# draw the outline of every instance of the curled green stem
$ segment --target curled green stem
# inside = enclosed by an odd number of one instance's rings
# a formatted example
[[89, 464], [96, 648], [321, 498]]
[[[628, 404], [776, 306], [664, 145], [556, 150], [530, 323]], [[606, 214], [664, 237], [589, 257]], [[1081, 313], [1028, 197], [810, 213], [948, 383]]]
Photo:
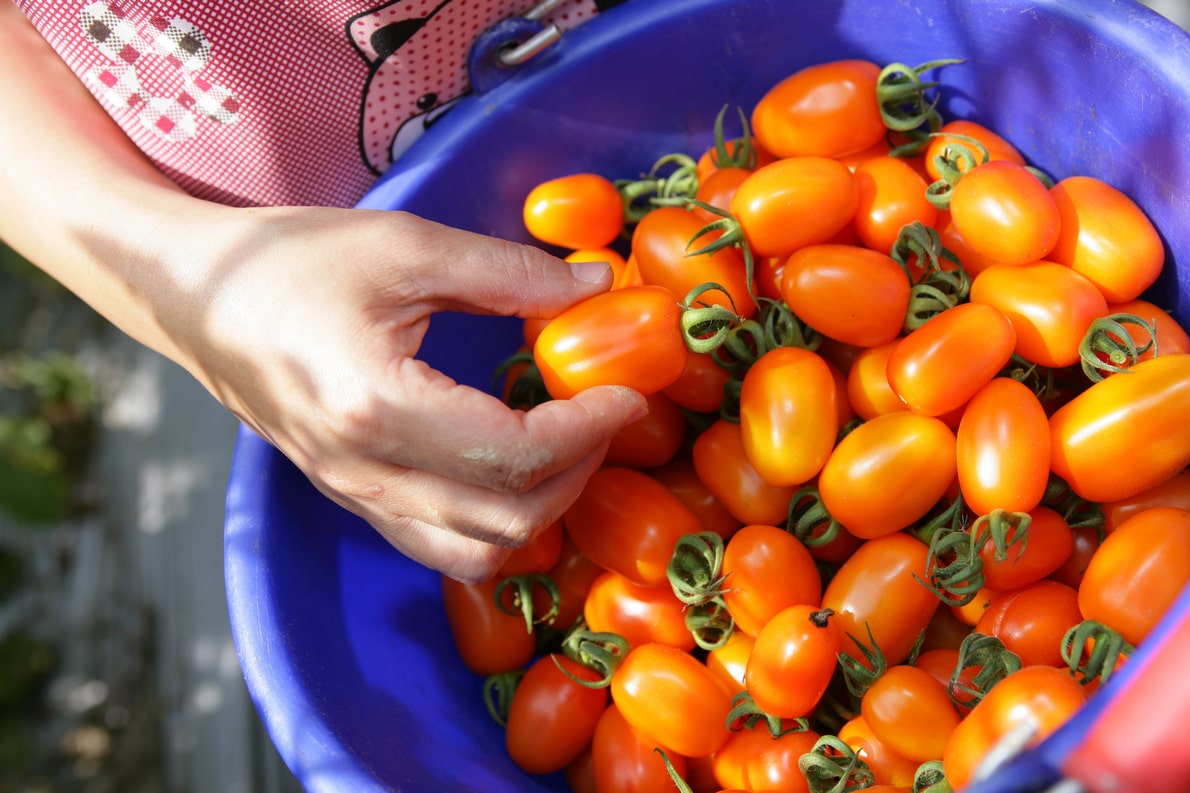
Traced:
[[683, 153], [671, 153], [660, 158], [654, 163], [649, 172], [634, 180], [622, 179], [613, 182], [619, 191], [624, 208], [624, 219], [627, 225], [637, 223], [651, 210], [660, 206], [684, 206], [688, 200], [694, 197], [698, 187], [696, 160]]
[[484, 681], [482, 695], [486, 709], [495, 722], [501, 726], [506, 726], [512, 698], [518, 684], [525, 673], [525, 669], [518, 669], [489, 676]]
[[955, 187], [966, 173], [989, 160], [990, 155], [985, 145], [973, 137], [952, 133], [932, 133], [932, 135], [941, 135], [947, 139], [941, 150], [934, 158], [933, 163], [941, 177], [927, 187], [926, 198], [939, 209], [948, 209], [951, 195]]
[[816, 484], [811, 483], [801, 486], [789, 501], [785, 529], [799, 539], [805, 545], [810, 548], [825, 546], [837, 539], [843, 526], [830, 515], [823, 502]]
[[722, 596], [716, 596], [696, 605], [689, 606], [686, 610], [684, 620], [687, 628], [693, 637], [697, 646], [705, 651], [712, 651], [724, 646], [732, 636], [735, 626], [734, 619]]
[[752, 730], [763, 723], [771, 736], [776, 739], [788, 733], [804, 732], [810, 728], [807, 719], [784, 719], [765, 712], [756, 704], [750, 693], [745, 690], [738, 693], [733, 697], [732, 704], [726, 719], [726, 727], [732, 731]]
[[[1006, 647], [1001, 640], [993, 636], [972, 632], [965, 637], [959, 647], [959, 656], [948, 686], [948, 691], [953, 702], [962, 707], [975, 707], [996, 683], [1021, 668], [1021, 659]], [[968, 684], [964, 674], [969, 668], [978, 670]]]
[[[1080, 360], [1083, 372], [1091, 382], [1101, 381], [1111, 374], [1126, 372], [1147, 353], [1158, 355], [1155, 321], [1148, 321], [1137, 315], [1129, 313], [1115, 313], [1095, 320], [1090, 325], [1079, 346]], [[1129, 325], [1136, 326], [1149, 336], [1145, 345], [1138, 345], [1128, 329]]]
[[722, 536], [715, 532], [706, 531], [682, 536], [676, 543], [667, 568], [667, 578], [676, 597], [684, 604], [691, 606], [702, 605], [725, 593], [723, 572], [724, 544]]
[[759, 155], [753, 143], [747, 116], [742, 108], [737, 108], [742, 128], [742, 136], [730, 140], [734, 145], [730, 147], [722, 126], [729, 105], [725, 104], [716, 116], [713, 129], [714, 141], [710, 157], [713, 165], [717, 168], [738, 168], [746, 170], [754, 170], [759, 162]]
[[863, 661], [848, 653], [840, 651], [837, 656], [848, 692], [857, 699], [861, 699], [867, 690], [887, 669], [887, 658], [874, 638], [870, 625], [865, 624], [869, 643], [865, 643], [850, 633], [846, 634], [855, 645]]
[[913, 793], [953, 793], [953, 789], [945, 775], [942, 760], [931, 760], [921, 764], [915, 772], [911, 789]]
[[[561, 596], [560, 590], [552, 577], [544, 573], [530, 573], [516, 576], [511, 576], [501, 581], [494, 592], [498, 607], [507, 614], [523, 616], [528, 634], [532, 632], [536, 624], [552, 624], [560, 610]], [[548, 598], [549, 607], [544, 614], [537, 614], [533, 593], [538, 586], [545, 591]], [[505, 594], [511, 590], [511, 595]]]
[[1102, 684], [1107, 682], [1123, 659], [1132, 656], [1134, 648], [1118, 631], [1098, 621], [1085, 620], [1067, 630], [1062, 641], [1062, 657], [1075, 677], [1084, 685], [1096, 679]]
[[806, 780], [811, 793], [841, 793], [873, 786], [875, 779], [872, 770], [854, 749], [835, 735], [823, 735], [810, 750], [799, 758], [799, 768]]
[[885, 125], [892, 131], [907, 132], [927, 125], [932, 131], [941, 127], [942, 119], [937, 110], [938, 97], [929, 98], [926, 93], [940, 84], [936, 81], [922, 81], [922, 76], [925, 72], [945, 66], [962, 63], [962, 59], [939, 59], [911, 67], [901, 63], [890, 63], [883, 68], [877, 80], [877, 99]]
[[560, 649], [567, 657], [597, 673], [600, 677], [593, 681], [577, 677], [555, 659], [555, 664], [568, 677], [581, 685], [591, 688], [605, 688], [610, 684], [614, 674], [630, 650], [630, 645], [624, 637], [611, 632], [592, 632], [581, 622], [564, 637]]

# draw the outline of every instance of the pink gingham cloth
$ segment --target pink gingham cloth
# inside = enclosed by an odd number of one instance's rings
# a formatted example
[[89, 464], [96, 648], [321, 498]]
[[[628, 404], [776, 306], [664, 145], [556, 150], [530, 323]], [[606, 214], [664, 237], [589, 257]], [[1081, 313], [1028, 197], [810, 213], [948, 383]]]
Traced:
[[[469, 92], [466, 55], [474, 38], [499, 20], [525, 14], [536, 0], [233, 0], [13, 0], [136, 145], [166, 174], [194, 196], [230, 205], [354, 205], [400, 153], [441, 113]], [[566, 30], [621, 0], [566, 0], [544, 19]]]

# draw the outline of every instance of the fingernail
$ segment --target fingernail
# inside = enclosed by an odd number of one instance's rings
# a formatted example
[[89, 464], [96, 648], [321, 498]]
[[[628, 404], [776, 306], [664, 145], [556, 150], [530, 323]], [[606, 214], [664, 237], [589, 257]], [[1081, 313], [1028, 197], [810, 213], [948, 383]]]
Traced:
[[594, 284], [598, 284], [604, 281], [606, 277], [610, 274], [611, 268], [609, 264], [605, 262], [591, 261], [584, 261], [582, 262], [573, 262], [569, 264], [572, 275], [578, 280], [587, 283]]

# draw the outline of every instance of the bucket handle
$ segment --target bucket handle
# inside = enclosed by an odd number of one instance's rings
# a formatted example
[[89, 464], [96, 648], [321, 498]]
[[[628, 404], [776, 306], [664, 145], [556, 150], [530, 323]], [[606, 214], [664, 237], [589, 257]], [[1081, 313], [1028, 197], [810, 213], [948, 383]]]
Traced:
[[472, 92], [476, 94], [486, 93], [511, 77], [523, 65], [547, 49], [561, 38], [561, 30], [554, 24], [543, 24], [542, 20], [567, 0], [540, 0], [537, 4], [520, 16], [502, 20], [480, 34], [472, 45], [468, 61], [468, 74]]

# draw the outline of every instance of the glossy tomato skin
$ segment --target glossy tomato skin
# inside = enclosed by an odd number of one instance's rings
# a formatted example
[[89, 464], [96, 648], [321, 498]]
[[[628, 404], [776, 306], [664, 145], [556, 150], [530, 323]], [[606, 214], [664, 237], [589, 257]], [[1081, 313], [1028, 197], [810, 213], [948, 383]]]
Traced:
[[991, 538], [979, 549], [986, 585], [992, 589], [1003, 591], [1013, 591], [1037, 582], [1055, 572], [1068, 559], [1074, 548], [1074, 533], [1063, 516], [1051, 508], [1039, 505], [1028, 511], [1029, 524], [1026, 530], [1027, 543], [1014, 543], [1015, 530], [1010, 531], [1007, 552], [1002, 559], [998, 558]]
[[909, 303], [911, 285], [907, 273], [886, 253], [849, 245], [824, 244], [801, 248], [789, 257], [783, 268], [781, 294], [796, 316], [824, 335], [841, 342], [862, 347], [872, 347], [894, 340], [901, 333]]
[[756, 639], [741, 630], [734, 630], [724, 644], [708, 652], [705, 661], [707, 667], [732, 698], [746, 689], [745, 682], [746, 666]]
[[663, 644], [645, 644], [631, 649], [613, 676], [611, 686], [612, 699], [624, 717], [636, 730], [662, 746], [688, 757], [699, 757], [714, 754], [728, 737], [726, 722], [731, 706], [730, 697], [703, 663], [687, 652]]
[[767, 714], [781, 718], [799, 718], [808, 716], [820, 700], [837, 667], [837, 655], [841, 648], [841, 640], [837, 626], [832, 620], [833, 614], [814, 605], [795, 605], [786, 608], [769, 619], [758, 634], [746, 667], [745, 684], [756, 705]]
[[[956, 143], [970, 150], [978, 156], [981, 152], [969, 142], [958, 136], [975, 139], [987, 149], [989, 160], [1007, 160], [1020, 165], [1026, 165], [1024, 157], [1014, 145], [997, 133], [986, 126], [968, 119], [954, 119], [942, 125], [937, 134], [931, 137], [924, 153], [924, 165], [931, 179], [936, 180], [942, 177], [935, 158], [945, 153], [944, 149], [951, 143]], [[957, 160], [961, 167], [970, 167], [977, 163], [967, 162], [966, 157], [958, 156]]]
[[1104, 519], [1104, 533], [1111, 534], [1126, 521], [1140, 512], [1155, 507], [1174, 507], [1185, 510], [1190, 510], [1190, 469], [1184, 469], [1161, 483], [1132, 497], [1112, 502], [1100, 504]]
[[[1157, 354], [1165, 355], [1190, 352], [1190, 333], [1167, 311], [1147, 300], [1139, 298], [1118, 303], [1108, 303], [1108, 314], [1132, 314], [1152, 324], [1156, 331], [1156, 346], [1140, 354], [1140, 360], [1153, 357]], [[1132, 324], [1124, 325], [1129, 335], [1139, 349], [1149, 344], [1152, 338], [1148, 331], [1140, 326]]]
[[899, 755], [921, 763], [941, 758], [950, 735], [959, 724], [960, 718], [952, 703], [944, 685], [923, 669], [911, 665], [897, 664], [886, 669], [864, 694], [861, 701], [861, 713], [874, 735]]
[[688, 425], [680, 407], [662, 392], [655, 392], [646, 397], [648, 411], [647, 415], [623, 427], [613, 435], [604, 459], [605, 464], [647, 469], [663, 465], [674, 457], [684, 442]]
[[1114, 375], [1089, 387], [1057, 410], [1050, 418], [1052, 470], [1083, 498], [1101, 503], [1130, 498], [1167, 480], [1190, 464], [1190, 353], [1158, 357], [1135, 364], [1125, 376]]
[[756, 307], [752, 299], [743, 256], [738, 248], [726, 247], [712, 253], [690, 254], [715, 240], [714, 235], [698, 235], [707, 221], [682, 207], [669, 206], [652, 209], [636, 224], [631, 241], [632, 254], [644, 284], [662, 285], [682, 301], [693, 288], [709, 282], [719, 284], [725, 291], [708, 292], [698, 298], [705, 303], [724, 306], [745, 317], [754, 315]]
[[813, 730], [791, 732], [774, 739], [762, 724], [754, 729], [746, 729], [732, 734], [713, 758], [714, 775], [723, 793], [731, 791], [779, 791], [783, 793], [809, 793], [810, 788], [798, 765], [801, 756], [811, 751], [821, 735]]
[[560, 654], [542, 656], [532, 664], [518, 683], [511, 702], [505, 730], [506, 749], [518, 767], [530, 774], [546, 774], [561, 770], [574, 761], [591, 741], [600, 718], [607, 705], [607, 689], [588, 687], [576, 682], [557, 666], [562, 665], [573, 677], [593, 682], [599, 678], [594, 671]]
[[833, 449], [838, 430], [838, 396], [834, 374], [825, 360], [814, 352], [797, 347], [777, 347], [767, 352], [750, 367], [744, 377], [740, 394], [739, 420], [745, 453], [759, 475], [768, 483], [777, 487], [801, 484], [816, 476]]
[[1036, 745], [1069, 719], [1086, 702], [1086, 691], [1067, 670], [1045, 665], [1024, 666], [997, 683], [951, 734], [943, 755], [944, 772], [953, 789], [961, 790], [969, 784], [979, 763], [1004, 736], [1022, 724], [1031, 724], [1037, 730], [1029, 745]]
[[888, 380], [888, 361], [899, 340], [895, 339], [883, 344], [862, 349], [853, 361], [847, 373], [847, 395], [850, 404], [859, 418], [870, 419], [882, 414], [909, 410], [907, 406], [894, 391]]
[[1082, 614], [1117, 630], [1133, 645], [1140, 644], [1167, 611], [1190, 580], [1190, 511], [1173, 507], [1154, 507], [1134, 514], [1104, 540], [1092, 557], [1078, 589], [1078, 603]]
[[929, 416], [939, 416], [959, 409], [982, 388], [989, 383], [1010, 359], [1016, 344], [1016, 335], [1009, 317], [996, 307], [974, 303], [961, 303], [932, 318], [900, 340], [891, 352], [887, 364], [887, 377], [893, 390], [913, 412]]
[[501, 579], [495, 578], [480, 584], [464, 584], [442, 575], [441, 582], [443, 602], [454, 645], [465, 665], [474, 673], [483, 677], [521, 669], [530, 662], [536, 650], [536, 637], [526, 629], [524, 618], [515, 612], [507, 613], [499, 608], [496, 598], [496, 591]]
[[728, 588], [723, 597], [737, 630], [755, 637], [769, 620], [789, 606], [803, 604], [817, 607], [822, 595], [821, 578], [812, 555], [802, 542], [783, 528], [767, 525], [750, 525], [742, 528], [734, 534], [724, 549], [722, 571]]
[[908, 534], [896, 533], [865, 542], [839, 569], [824, 590], [822, 605], [833, 610], [842, 636], [843, 651], [858, 658], [856, 647], [845, 637], [849, 635], [858, 641], [869, 645], [868, 629], [891, 665], [906, 660], [918, 637], [928, 626], [941, 600], [919, 581], [927, 578], [928, 547]]
[[1081, 622], [1082, 616], [1078, 606], [1078, 595], [1076, 590], [1057, 581], [1043, 580], [1018, 589], [1001, 593], [993, 597], [986, 610], [975, 626], [975, 632], [999, 638], [1009, 650], [1017, 654], [1024, 665], [1041, 664], [1058, 667], [1064, 665], [1061, 655], [1061, 644], [1066, 631]]
[[559, 399], [572, 397], [581, 391], [597, 385], [623, 385], [632, 387], [646, 395], [663, 389], [677, 380], [685, 368], [688, 352], [680, 327], [681, 310], [673, 293], [661, 286], [640, 286], [615, 290], [595, 295], [567, 309], [548, 323], [541, 331], [534, 346], [534, 359], [551, 396]]
[[694, 650], [695, 641], [685, 622], [686, 607], [674, 594], [669, 582], [653, 585], [640, 585], [613, 571], [607, 571], [593, 581], [586, 600], [583, 613], [587, 626], [591, 631], [616, 633], [634, 646], [655, 642], [670, 645], [686, 651]]
[[675, 382], [664, 389], [663, 393], [679, 406], [697, 413], [710, 413], [717, 412], [723, 403], [725, 387], [731, 378], [730, 372], [725, 368], [717, 364], [711, 354], [690, 352], [683, 372]]
[[[672, 782], [661, 755], [656, 751], [657, 744], [637, 731], [624, 717], [614, 702], [606, 708], [598, 723], [592, 742], [592, 760], [595, 789], [600, 793], [641, 793], [645, 791], [670, 789]], [[685, 776], [687, 768], [687, 759], [679, 753], [667, 750], [667, 754], [678, 774]]]
[[676, 542], [684, 535], [702, 531], [701, 521], [666, 486], [644, 472], [624, 467], [607, 466], [594, 473], [575, 502], [562, 516], [566, 531], [576, 546], [593, 561], [608, 570], [614, 570], [641, 585], [655, 585], [667, 582], [666, 570]]
[[806, 67], [783, 79], [769, 89], [756, 104], [751, 115], [751, 127], [756, 138], [765, 149], [778, 157], [812, 155], [835, 157], [873, 146], [885, 135], [886, 129], [876, 97], [876, 85], [881, 69], [876, 63], [860, 60], [839, 60]]
[[984, 163], [965, 173], [951, 192], [949, 210], [957, 231], [972, 249], [989, 259], [1005, 265], [1020, 265], [1038, 261], [1046, 257], [1057, 243], [1060, 226], [1060, 216], [1054, 199], [1043, 183], [1023, 166], [1007, 160], [998, 160]]
[[954, 432], [940, 419], [905, 411], [878, 416], [858, 426], [839, 442], [818, 478], [819, 495], [828, 512], [854, 535], [862, 539], [870, 539], [902, 530], [924, 516], [946, 493], [954, 481], [956, 473], [956, 442]]
[[1062, 368], [1079, 362], [1079, 346], [1091, 323], [1108, 313], [1107, 302], [1090, 281], [1068, 267], [1049, 261], [1041, 261], [1021, 266], [992, 266], [980, 273], [972, 283], [970, 299], [973, 304], [984, 304], [998, 308], [1008, 316], [1016, 334], [1016, 352], [1027, 361], [1046, 367]]
[[1050, 443], [1048, 417], [1040, 400], [1032, 390], [1017, 380], [1006, 377], [996, 377], [979, 390], [968, 402], [963, 412], [956, 434], [957, 477], [965, 502], [975, 514], [984, 515], [997, 508], [1013, 512], [1028, 512], [1040, 503], [1048, 484], [1050, 465]]
[[[920, 763], [898, 754], [876, 736], [862, 715], [858, 714], [846, 722], [838, 731], [838, 737], [854, 750], [869, 767], [877, 785], [889, 785], [904, 788], [911, 788], [914, 776]], [[866, 790], [876, 789], [872, 787]]]
[[1057, 243], [1048, 258], [1069, 266], [1092, 281], [1109, 302], [1122, 302], [1139, 297], [1159, 276], [1163, 268], [1165, 256], [1164, 245], [1155, 227], [1141, 208], [1119, 189], [1095, 177], [1076, 175], [1061, 180], [1050, 189], [1060, 215], [1061, 229]]
[[743, 525], [719, 502], [699, 477], [689, 454], [680, 454], [667, 464], [650, 470], [649, 473], [664, 484], [689, 508], [699, 517], [704, 530], [714, 532], [726, 541]]
[[[582, 614], [588, 593], [596, 578], [606, 571], [583, 553], [564, 530], [558, 559], [548, 573], [559, 590], [560, 601], [557, 614], [552, 624], [556, 629], [568, 629]], [[539, 589], [534, 591], [537, 614], [545, 614], [551, 605], [545, 592]]]
[[917, 222], [932, 228], [937, 222], [938, 209], [926, 198], [927, 183], [918, 172], [902, 158], [890, 156], [880, 156], [867, 159], [856, 166], [854, 171], [858, 193], [858, 203], [855, 219], [855, 225], [859, 238], [866, 247], [885, 253], [891, 252], [903, 226]]
[[829, 157], [805, 156], [777, 160], [755, 171], [737, 187], [728, 210], [739, 222], [754, 255], [758, 257], [783, 256], [808, 245], [826, 243], [850, 225], [856, 212], [859, 198], [855, 177], [845, 165]]
[[787, 519], [789, 501], [796, 490], [796, 486], [774, 486], [766, 482], [747, 458], [740, 425], [725, 419], [718, 419], [700, 433], [693, 443], [692, 460], [699, 478], [719, 503], [742, 524], [780, 524]]
[[527, 196], [523, 208], [523, 220], [526, 228], [536, 239], [549, 244], [571, 249], [607, 247], [618, 237], [623, 227], [623, 204], [617, 187], [606, 177], [592, 173], [576, 173], [549, 180], [534, 187]]

